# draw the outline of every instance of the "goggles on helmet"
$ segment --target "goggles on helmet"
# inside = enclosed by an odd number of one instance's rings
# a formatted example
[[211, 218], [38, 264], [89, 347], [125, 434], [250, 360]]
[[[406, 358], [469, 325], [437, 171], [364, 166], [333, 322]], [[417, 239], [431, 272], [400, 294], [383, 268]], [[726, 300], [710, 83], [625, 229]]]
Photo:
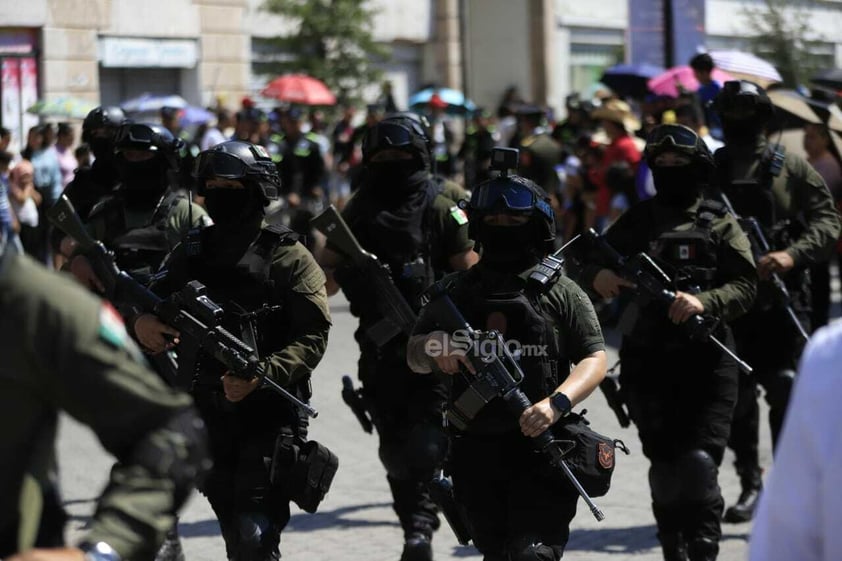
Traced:
[[518, 184], [512, 181], [504, 181], [492, 181], [480, 186], [473, 191], [469, 206], [472, 210], [485, 211], [490, 210], [496, 206], [501, 205], [510, 210], [519, 211], [530, 211], [535, 207], [536, 197], [533, 191], [527, 187]]
[[235, 156], [221, 152], [203, 152], [198, 156], [194, 165], [192, 177], [201, 178], [216, 177], [228, 179], [240, 179], [245, 177], [248, 172], [248, 165]]
[[150, 127], [140, 124], [123, 125], [117, 132], [114, 139], [114, 143], [118, 150], [122, 148], [134, 148], [150, 150], [157, 150], [158, 148], [154, 142], [158, 133]]
[[366, 140], [366, 148], [369, 153], [373, 153], [380, 150], [391, 148], [402, 148], [410, 146], [413, 141], [413, 134], [411, 130], [402, 124], [392, 123], [381, 123], [369, 129]]
[[648, 139], [647, 144], [647, 148], [652, 149], [664, 149], [668, 147], [673, 147], [686, 150], [695, 150], [698, 142], [698, 137], [695, 132], [688, 128], [682, 126], [672, 125], [661, 125], [653, 130]]

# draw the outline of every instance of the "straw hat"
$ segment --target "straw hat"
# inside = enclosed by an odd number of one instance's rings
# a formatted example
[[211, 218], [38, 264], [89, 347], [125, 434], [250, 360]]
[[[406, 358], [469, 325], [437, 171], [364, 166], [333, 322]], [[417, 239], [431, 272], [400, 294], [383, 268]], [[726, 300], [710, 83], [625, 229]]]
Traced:
[[616, 99], [609, 99], [591, 113], [591, 118], [597, 120], [606, 120], [617, 123], [624, 127], [627, 132], [633, 132], [639, 129], [641, 125], [640, 121], [632, 112], [631, 108], [626, 102]]

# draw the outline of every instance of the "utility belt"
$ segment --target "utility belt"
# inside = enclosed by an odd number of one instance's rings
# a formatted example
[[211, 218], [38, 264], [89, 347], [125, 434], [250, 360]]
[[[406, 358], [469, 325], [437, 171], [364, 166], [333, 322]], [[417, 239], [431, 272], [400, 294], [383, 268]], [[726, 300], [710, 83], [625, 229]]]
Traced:
[[270, 466], [270, 482], [277, 487], [303, 510], [309, 513], [315, 513], [328, 491], [338, 468], [338, 457], [325, 446], [314, 440], [306, 441], [302, 438], [289, 434], [280, 434], [276, 440], [274, 452]]

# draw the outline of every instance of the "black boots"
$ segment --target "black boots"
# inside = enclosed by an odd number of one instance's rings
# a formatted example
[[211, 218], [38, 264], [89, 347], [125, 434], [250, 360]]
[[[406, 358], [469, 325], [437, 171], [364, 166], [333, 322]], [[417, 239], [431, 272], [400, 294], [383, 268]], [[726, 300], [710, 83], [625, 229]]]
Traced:
[[661, 544], [664, 558], [664, 561], [688, 561], [687, 552], [687, 548], [682, 535], [679, 533], [659, 533], [658, 538]]
[[406, 540], [400, 560], [401, 561], [432, 561], [433, 557], [431, 542], [431, 538], [424, 534], [416, 532], [409, 535]]
[[723, 518], [725, 522], [732, 523], [739, 523], [746, 522], [751, 520], [762, 488], [762, 473], [759, 467], [743, 468], [738, 467], [737, 470], [740, 477], [742, 490], [739, 496], [737, 503], [727, 509]]
[[706, 538], [698, 538], [688, 542], [688, 561], [716, 561], [719, 550], [719, 546], [716, 541]]

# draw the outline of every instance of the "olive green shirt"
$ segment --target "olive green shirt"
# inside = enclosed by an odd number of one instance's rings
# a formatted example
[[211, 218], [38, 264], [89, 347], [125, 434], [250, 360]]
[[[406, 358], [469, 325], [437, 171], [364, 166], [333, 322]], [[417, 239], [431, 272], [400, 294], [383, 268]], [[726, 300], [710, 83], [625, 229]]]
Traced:
[[[730, 321], [747, 312], [751, 307], [756, 293], [757, 275], [748, 238], [732, 216], [725, 214], [711, 221], [710, 233], [716, 249], [717, 271], [716, 286], [695, 295], [704, 307], [705, 313]], [[684, 210], [661, 205], [656, 197], [637, 204], [622, 215], [605, 234], [605, 241], [623, 256], [629, 257], [649, 250], [649, 243], [665, 232], [691, 230], [694, 226], [701, 198]], [[592, 289], [595, 276], [608, 262], [594, 253], [593, 261], [585, 266], [580, 277], [580, 284], [588, 290]]]
[[[170, 418], [192, 406], [189, 396], [169, 388], [145, 366], [137, 348], [126, 333], [120, 318], [110, 305], [99, 300], [70, 279], [48, 271], [27, 257], [8, 255], [0, 260], [0, 351], [0, 449], [0, 557], [31, 547], [32, 543], [9, 543], [17, 537], [20, 527], [40, 519], [36, 500], [18, 504], [23, 481], [34, 478], [43, 490], [56, 468], [54, 443], [59, 410], [63, 410], [95, 431], [104, 447], [121, 461], [111, 471], [109, 484], [100, 499], [86, 539], [108, 543], [126, 560], [152, 556], [174, 522], [173, 482], [131, 461], [134, 449], [143, 445], [180, 451], [186, 447], [182, 436], [166, 426]], [[192, 457], [186, 452], [176, 458]]]

